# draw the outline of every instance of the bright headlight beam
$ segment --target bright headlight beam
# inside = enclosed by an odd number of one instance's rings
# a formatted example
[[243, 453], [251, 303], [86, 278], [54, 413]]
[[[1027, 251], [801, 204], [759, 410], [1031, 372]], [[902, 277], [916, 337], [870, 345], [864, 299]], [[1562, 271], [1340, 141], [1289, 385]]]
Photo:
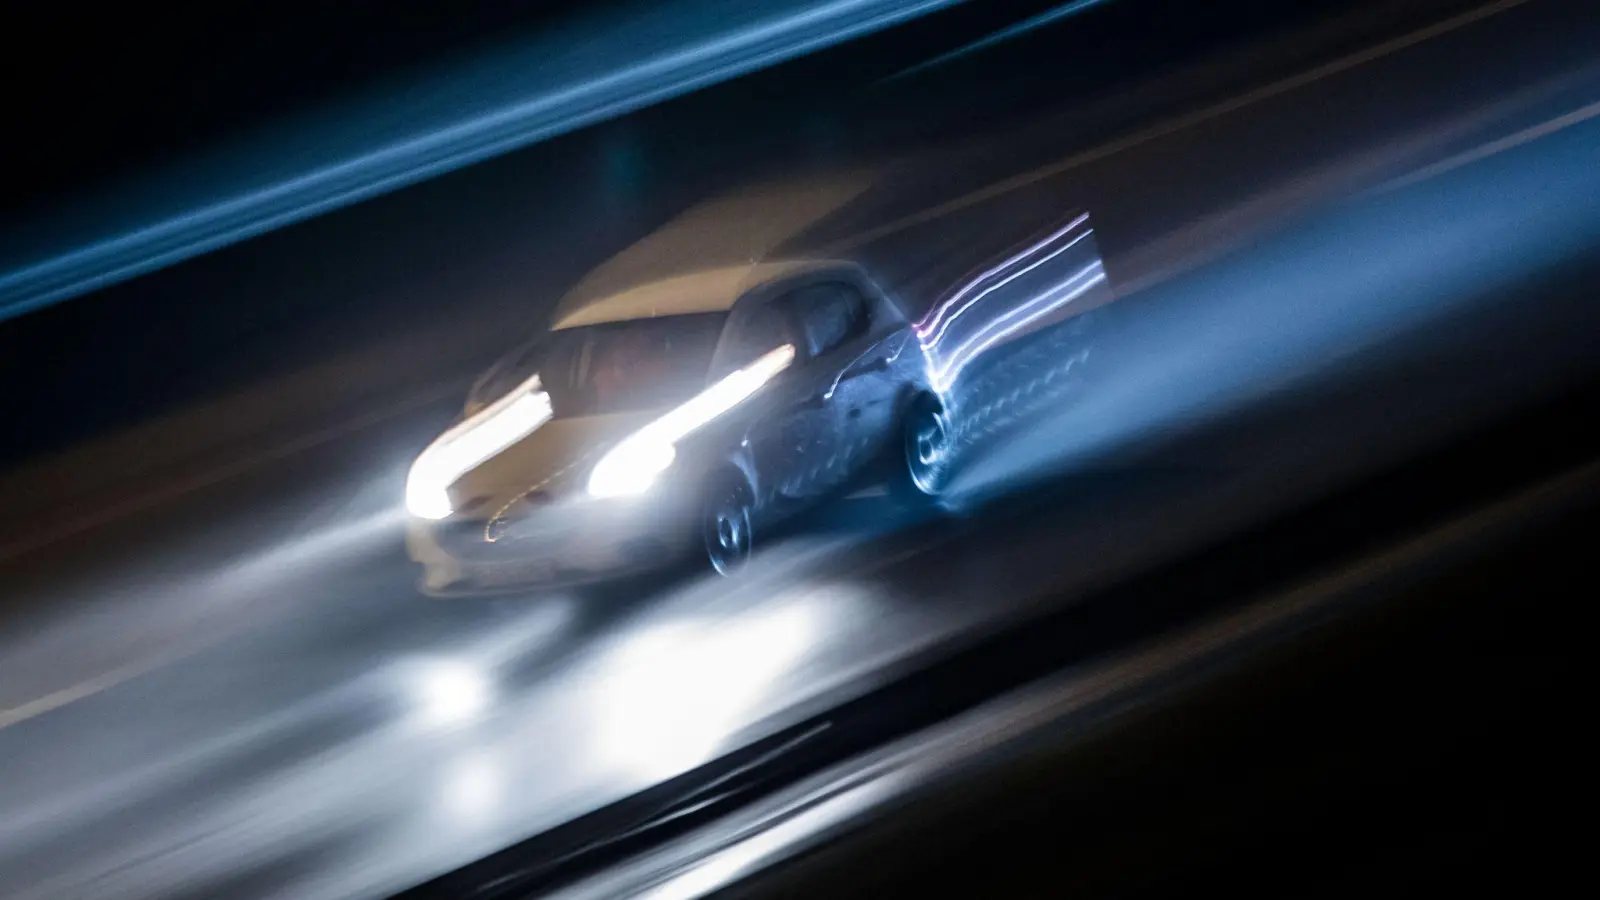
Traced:
[[648, 439], [636, 434], [622, 441], [604, 456], [591, 473], [588, 489], [592, 497], [603, 498], [636, 495], [648, 490], [658, 476], [670, 466], [676, 457], [676, 450], [671, 442]]
[[635, 495], [648, 489], [657, 477], [671, 465], [676, 456], [675, 443], [735, 407], [792, 364], [796, 353], [793, 345], [785, 344], [765, 354], [749, 365], [728, 375], [681, 405], [621, 441], [598, 462], [591, 474], [588, 485], [589, 493], [597, 498]]
[[415, 461], [408, 475], [405, 498], [408, 511], [419, 518], [437, 520], [447, 517], [453, 512], [447, 490], [457, 479], [531, 433], [551, 417], [550, 399], [540, 388], [538, 376], [534, 375], [503, 397], [440, 436]]

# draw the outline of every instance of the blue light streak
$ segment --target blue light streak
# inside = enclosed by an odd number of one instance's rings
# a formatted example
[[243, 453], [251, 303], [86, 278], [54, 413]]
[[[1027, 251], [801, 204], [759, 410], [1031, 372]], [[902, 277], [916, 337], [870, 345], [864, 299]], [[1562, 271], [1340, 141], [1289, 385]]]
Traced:
[[[527, 59], [500, 60], [501, 70], [477, 73], [478, 91], [456, 77], [439, 77], [435, 84], [404, 93], [415, 109], [442, 108], [465, 110], [454, 121], [411, 123], [412, 133], [373, 140], [360, 126], [367, 120], [380, 132], [388, 117], [371, 109], [353, 110], [344, 123], [366, 143], [334, 150], [313, 143], [273, 154], [282, 158], [312, 152], [326, 162], [280, 176], [264, 171], [262, 162], [241, 163], [231, 186], [177, 214], [144, 211], [145, 220], [115, 234], [83, 235], [71, 249], [44, 251], [0, 275], [0, 321], [161, 268], [238, 241], [410, 185], [549, 138], [952, 6], [964, 0], [768, 0], [763, 11], [752, 3], [714, 20], [716, 30], [627, 64], [587, 61], [588, 70], [562, 73], [563, 80], [484, 101], [478, 97], [527, 77]], [[688, 19], [694, 7], [682, 3], [677, 9], [656, 8], [651, 14]], [[171, 190], [193, 189], [179, 171]], [[637, 53], [637, 44], [615, 36], [614, 43]], [[240, 187], [253, 179], [276, 179], [263, 186]], [[304, 141], [307, 135], [280, 135], [279, 140]]]
[[897, 73], [888, 80], [904, 78], [989, 48], [1027, 33], [1046, 26], [1068, 16], [1085, 11], [1109, 0], [1074, 0], [1073, 1], [992, 33], [988, 36]]

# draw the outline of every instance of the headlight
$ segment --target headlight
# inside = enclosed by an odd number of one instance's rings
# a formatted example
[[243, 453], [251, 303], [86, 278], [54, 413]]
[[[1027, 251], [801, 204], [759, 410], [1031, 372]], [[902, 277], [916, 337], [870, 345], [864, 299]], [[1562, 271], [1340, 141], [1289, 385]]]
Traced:
[[672, 464], [676, 457], [676, 449], [672, 443], [653, 439], [640, 432], [620, 442], [600, 459], [591, 473], [588, 485], [589, 492], [596, 497], [615, 497], [642, 493], [650, 487], [656, 478]]
[[616, 497], [643, 493], [676, 458], [675, 444], [684, 437], [738, 405], [791, 364], [795, 356], [794, 345], [785, 344], [765, 354], [749, 365], [728, 375], [686, 402], [623, 440], [602, 457], [591, 473], [587, 489], [594, 497]]
[[541, 388], [536, 374], [506, 395], [441, 435], [415, 461], [408, 475], [405, 500], [410, 513], [423, 519], [438, 520], [449, 516], [452, 511], [448, 494], [448, 487], [465, 474], [529, 434], [551, 417], [550, 400]]

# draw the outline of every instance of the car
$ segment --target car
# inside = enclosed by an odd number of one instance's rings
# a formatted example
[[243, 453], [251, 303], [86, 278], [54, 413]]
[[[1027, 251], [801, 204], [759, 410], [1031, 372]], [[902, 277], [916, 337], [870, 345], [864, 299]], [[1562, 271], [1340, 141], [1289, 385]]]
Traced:
[[1050, 340], [1070, 303], [1108, 293], [1086, 216], [1081, 215], [940, 291], [938, 302], [916, 306], [885, 289], [860, 259], [796, 257], [691, 269], [615, 290], [577, 289], [561, 302], [549, 332], [506, 356], [475, 385], [460, 421], [419, 454], [407, 478], [408, 550], [424, 571], [422, 588], [433, 594], [479, 593], [533, 586], [581, 585], [656, 569], [698, 553], [718, 572], [730, 576], [746, 565], [759, 539], [806, 510], [868, 481], [883, 481], [902, 505], [930, 505], [944, 492], [962, 450], [1021, 412], [1072, 358]]

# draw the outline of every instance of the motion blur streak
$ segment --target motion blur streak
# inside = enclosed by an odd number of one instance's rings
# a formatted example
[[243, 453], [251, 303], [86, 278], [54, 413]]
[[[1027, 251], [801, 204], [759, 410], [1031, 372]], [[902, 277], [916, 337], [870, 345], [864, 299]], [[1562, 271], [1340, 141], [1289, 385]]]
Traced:
[[[928, 318], [916, 326], [925, 347], [936, 346], [950, 325], [977, 302], [989, 294], [1064, 252], [1087, 236], [1086, 232], [1021, 269], [1010, 273], [1004, 279], [992, 284], [986, 284], [987, 280], [1039, 252], [1087, 221], [1088, 215], [1084, 214], [1042, 240], [1001, 263], [985, 271], [960, 288], [947, 300], [937, 305]], [[984, 289], [965, 301], [961, 302], [979, 284], [985, 284]], [[946, 317], [946, 313], [952, 308], [956, 310]]]
[[272, 583], [286, 572], [307, 571], [395, 539], [405, 523], [406, 511], [397, 504], [345, 520], [321, 523], [259, 553], [226, 565], [208, 581], [211, 588], [217, 590], [238, 590], [245, 587]]
[[1109, 1], [1107, 0], [1075, 0], [1066, 4], [1044, 12], [1016, 24], [1000, 30], [982, 39], [899, 72], [893, 77], [903, 78], [971, 54], [976, 53], [1051, 24], [1064, 18]]
[[1351, 70], [1527, 4], [1532, 0], [1498, 0], [1438, 23], [1304, 71], [1243, 94], [1110, 141], [1035, 170], [1022, 173], [884, 225], [858, 233], [828, 249], [833, 253], [842, 253], [919, 224], [941, 219], [989, 200], [1005, 196], [1108, 157], [1145, 145], [1304, 87], [1331, 76]]
[[[1600, 169], [1595, 168], [1596, 120], [1562, 116], [1563, 128], [1541, 129], [1541, 138], [1499, 156], [1491, 175], [1469, 166], [1432, 173], [1401, 191], [1370, 193], [1359, 210], [1347, 208], [1308, 223], [1243, 257], [1218, 263], [1191, 278], [1122, 300], [1128, 309], [1166, 302], [1161, 314], [1096, 345], [1099, 365], [1118, 369], [1072, 407], [1070, 427], [1052, 445], [1011, 442], [964, 476], [979, 483], [987, 473], [1062, 471], [1137, 435], [1146, 436], [1240, 409], [1334, 372], [1387, 336], [1448, 342], [1439, 323], [1516, 307], [1520, 298], [1509, 291], [1588, 252], [1600, 235]], [[989, 490], [1018, 484], [1015, 477], [1001, 475]]]
[[1517, 133], [1476, 148], [1393, 181], [1385, 185], [1385, 189], [1392, 190], [1440, 175], [1474, 162], [1522, 145], [1586, 121], [1600, 115], [1600, 103], [1596, 103], [1531, 127]]
[[[897, 773], [880, 774], [873, 782], [855, 785], [842, 793], [824, 797], [817, 803], [775, 823], [763, 823], [765, 827], [661, 884], [642, 890], [638, 895], [649, 900], [690, 900], [708, 896], [733, 883], [739, 876], [756, 870], [761, 864], [791, 853], [794, 846], [830, 828], [842, 826], [852, 818], [867, 811], [900, 789], [910, 786], [907, 779]], [[580, 886], [562, 895], [563, 899], [589, 898], [599, 895]]]
[[[1063, 307], [1105, 281], [1103, 266], [1097, 262], [1081, 270], [1072, 277], [1035, 298], [986, 323], [985, 327], [947, 356], [947, 362], [936, 372], [935, 385], [941, 390], [947, 390], [954, 385], [963, 370], [985, 351]], [[1024, 313], [1019, 321], [1011, 321]]]
[[[1095, 231], [1087, 226], [1089, 215], [1084, 212], [1038, 241], [972, 277], [935, 306], [914, 328], [930, 369], [930, 383], [942, 395], [951, 389], [965, 368], [987, 350], [1044, 319], [1107, 280], [1102, 265], [1097, 259], [1063, 280], [1042, 287], [1019, 281], [1091, 238]], [[974, 327], [951, 338], [950, 331], [957, 321], [987, 298], [1008, 287], [1012, 289], [989, 302], [999, 308], [982, 310]], [[957, 345], [952, 351], [943, 348], [946, 338]], [[1038, 278], [1051, 278], [1051, 270], [1040, 271]]]
[[[561, 73], [563, 80], [527, 87], [528, 59], [508, 59], [496, 79], [479, 77], [481, 92], [470, 91], [458, 78], [415, 92], [419, 109], [466, 110], [467, 116], [429, 123], [423, 114], [411, 119], [414, 130], [374, 146], [364, 133], [355, 145], [335, 149], [344, 156], [328, 159], [329, 150], [318, 143], [274, 155], [281, 159], [305, 158], [305, 152], [322, 161], [308, 171], [274, 173], [264, 185], [263, 169], [280, 163], [256, 157], [229, 176], [233, 183], [165, 218], [125, 224], [126, 231], [97, 234], [0, 275], [0, 321], [375, 196], [601, 121], [883, 29], [962, 1], [951, 0], [836, 0], [820, 4], [803, 0], [772, 0], [721, 7], [717, 16], [696, 15], [691, 5], [658, 11], [661, 16], [675, 13], [680, 29], [711, 29], [642, 59], [634, 55], [652, 34], [633, 41], [619, 34], [607, 34], [606, 47], [630, 55], [611, 65], [604, 59], [582, 71]], [[522, 93], [494, 98], [499, 105], [485, 106], [481, 96], [502, 93], [507, 85], [525, 85]]]
[[[1278, 187], [1589, 63], [1598, 23], [1576, 4], [1528, 3], [1503, 28], [1498, 20], [1181, 132], [1153, 116], [1128, 123], [1150, 146], [1104, 156], [1007, 198], [1019, 206], [975, 206], [949, 245], [1020, 230], [1039, 235], [1088, 208], [1119, 293], [1083, 340], [1092, 362], [1072, 400], [1030, 417], [1016, 439], [989, 443], [950, 487], [968, 514], [894, 533], [867, 503], [844, 533], [773, 542], [736, 584], [711, 578], [617, 586], [608, 597], [535, 593], [509, 604], [424, 602], [386, 524], [416, 451], [461, 408], [441, 403], [387, 430], [263, 466], [250, 477], [170, 505], [50, 559], [12, 561], [0, 581], [21, 595], [29, 573], [19, 563], [54, 567], [67, 584], [5, 626], [0, 683], [17, 705], [149, 655], [126, 640], [136, 627], [165, 642], [224, 625], [234, 637], [114, 687], [0, 728], [0, 871], [9, 897], [375, 897], [563, 824], [652, 786], [653, 777], [823, 714], [988, 633], [1216, 545], [1579, 377], [1594, 378], [1600, 118], [1559, 127], [1600, 99], [1600, 80], [1578, 82], [1283, 202]], [[939, 208], [949, 194], [1048, 170], [1101, 135], [1077, 130], [1037, 150], [997, 133], [990, 167], [937, 166], [836, 233]], [[983, 300], [1004, 313], [1050, 290], [1090, 262], [1089, 240]], [[1508, 148], [1388, 192], [1368, 190], [1474, 148]], [[532, 225], [530, 273], [572, 248]], [[914, 236], [883, 251], [917, 271], [936, 250]], [[1021, 497], [990, 511], [973, 497], [1019, 486]], [[487, 197], [504, 171], [460, 174]], [[1246, 207], [1252, 216], [1226, 230], [1193, 230]], [[391, 468], [367, 498], [358, 485], [385, 459]], [[954, 287], [985, 267], [966, 260], [941, 285]], [[982, 311], [963, 315], [944, 345], [956, 346]], [[439, 303], [483, 309], [437, 284]], [[1539, 121], [1538, 139], [1508, 146]]]

